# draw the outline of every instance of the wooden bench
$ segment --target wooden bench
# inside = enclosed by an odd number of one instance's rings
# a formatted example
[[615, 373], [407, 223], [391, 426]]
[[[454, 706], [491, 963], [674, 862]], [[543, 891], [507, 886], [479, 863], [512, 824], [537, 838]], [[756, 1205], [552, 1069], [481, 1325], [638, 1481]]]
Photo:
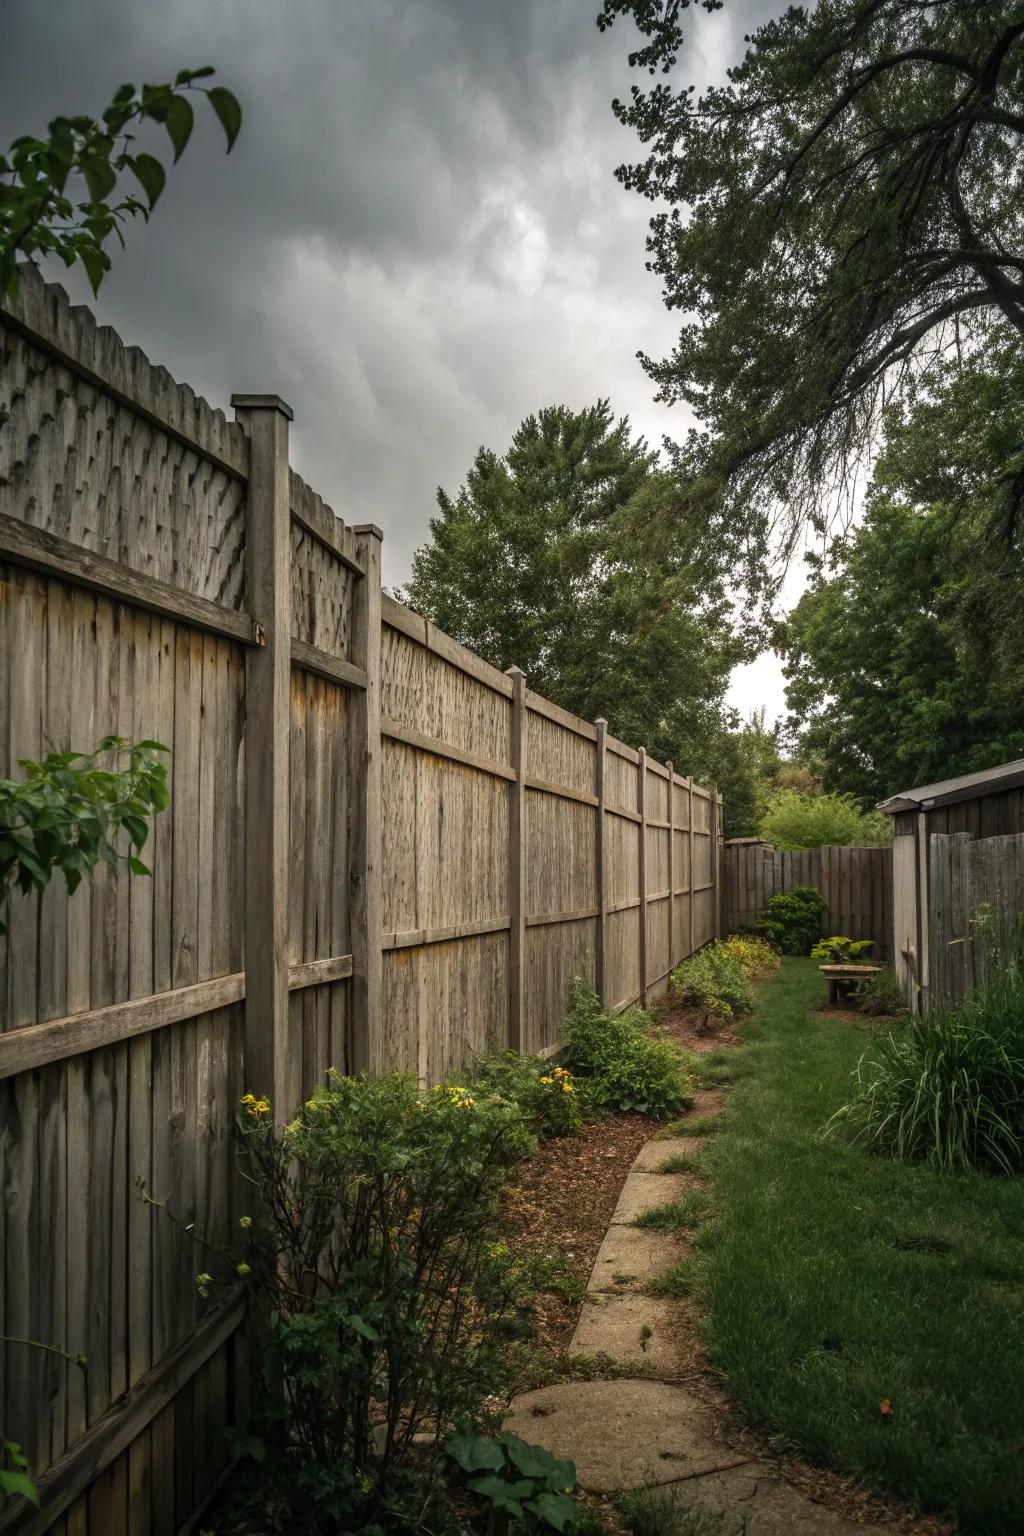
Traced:
[[837, 1007], [841, 1001], [848, 999], [855, 985], [882, 971], [884, 967], [877, 964], [851, 964], [833, 963], [821, 965], [819, 968], [826, 977], [829, 984], [827, 1007]]

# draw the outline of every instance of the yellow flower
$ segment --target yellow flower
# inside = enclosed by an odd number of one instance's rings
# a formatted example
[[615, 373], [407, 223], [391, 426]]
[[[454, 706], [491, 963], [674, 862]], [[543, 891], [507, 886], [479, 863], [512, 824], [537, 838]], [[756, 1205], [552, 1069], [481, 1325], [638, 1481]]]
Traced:
[[569, 1082], [563, 1081], [561, 1087], [563, 1093], [574, 1093], [574, 1086]]
[[195, 1282], [198, 1293], [203, 1297], [207, 1297], [209, 1293], [209, 1286], [212, 1282], [213, 1278], [209, 1273], [204, 1272], [196, 1275]]
[[240, 1218], [239, 1223], [240, 1227], [244, 1229], [250, 1228], [252, 1224], [252, 1217], [248, 1215], [245, 1215]]
[[316, 1098], [312, 1098], [307, 1101], [305, 1106], [308, 1111], [315, 1112], [318, 1106]]
[[251, 1093], [247, 1093], [241, 1098], [240, 1102], [244, 1105], [250, 1105], [256, 1103], [255, 1096]]
[[246, 1276], [251, 1273], [251, 1268], [246, 1262], [240, 1262], [236, 1267], [237, 1274], [242, 1277]]
[[269, 1113], [271, 1108], [269, 1099], [263, 1097], [255, 1099], [248, 1095], [249, 1101], [247, 1107], [247, 1111], [251, 1116], [259, 1118]]
[[547, 1085], [551, 1085], [554, 1081], [553, 1077], [549, 1076], [542, 1076], [539, 1080], [541, 1084]]

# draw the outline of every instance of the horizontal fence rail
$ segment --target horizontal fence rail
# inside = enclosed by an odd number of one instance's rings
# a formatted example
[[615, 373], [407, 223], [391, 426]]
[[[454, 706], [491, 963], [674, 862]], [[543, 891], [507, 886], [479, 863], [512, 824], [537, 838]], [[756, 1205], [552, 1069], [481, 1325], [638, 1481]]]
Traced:
[[[0, 309], [0, 699], [0, 776], [53, 747], [88, 750], [106, 733], [169, 746], [170, 807], [155, 820], [145, 856], [152, 876], [102, 868], [71, 897], [56, 879], [40, 899], [13, 898], [0, 957], [0, 1334], [40, 1340], [88, 1359], [88, 1372], [15, 1343], [0, 1344], [0, 1432], [24, 1445], [43, 1492], [42, 1514], [15, 1499], [0, 1518], [0, 1532], [106, 1536], [193, 1530], [228, 1469], [225, 1429], [245, 1416], [241, 1296], [219, 1306], [196, 1293], [197, 1256], [190, 1233], [230, 1246], [248, 1197], [236, 1166], [232, 1120], [243, 1091], [269, 1095], [281, 1122], [328, 1071], [403, 1069], [430, 1083], [479, 1052], [512, 1045], [549, 1056], [559, 1048], [567, 985], [580, 974], [616, 1009], [659, 995], [674, 964], [719, 932], [721, 807], [716, 794], [532, 692], [521, 672], [501, 673], [380, 590], [381, 531], [369, 523], [348, 528], [289, 466], [290, 409], [275, 395], [235, 395], [232, 422], [29, 271], [15, 304]], [[140, 1198], [139, 1180], [180, 1226]]]

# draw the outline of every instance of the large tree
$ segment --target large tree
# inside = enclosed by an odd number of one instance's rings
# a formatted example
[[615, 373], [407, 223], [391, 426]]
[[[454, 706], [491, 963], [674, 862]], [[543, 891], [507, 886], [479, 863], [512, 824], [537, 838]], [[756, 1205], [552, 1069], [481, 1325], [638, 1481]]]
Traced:
[[675, 485], [625, 419], [616, 422], [605, 400], [586, 410], [548, 407], [523, 421], [504, 456], [481, 447], [459, 493], [438, 492], [439, 515], [430, 522], [431, 541], [416, 554], [404, 600], [501, 669], [518, 664], [534, 689], [584, 718], [606, 717], [614, 734], [688, 770], [713, 771], [708, 744], [719, 737], [723, 694], [739, 649], [729, 625], [729, 606], [720, 583], [694, 564], [678, 531]]
[[846, 506], [870, 457], [881, 412], [936, 355], [955, 346], [961, 355], [983, 345], [994, 321], [1024, 337], [1024, 201], [1021, 176], [1024, 127], [1024, 13], [1016, 0], [830, 0], [790, 9], [757, 29], [726, 83], [698, 93], [678, 72], [686, 0], [605, 0], [600, 27], [630, 16], [643, 38], [629, 62], [657, 78], [614, 108], [646, 145], [646, 158], [620, 169], [622, 182], [660, 204], [649, 226], [650, 265], [663, 281], [666, 303], [684, 317], [677, 345], [669, 358], [642, 358], [664, 401], [688, 403], [700, 423], [677, 452], [690, 492], [726, 562], [769, 593], [780, 562], [808, 526], [825, 527]]
[[838, 541], [778, 636], [786, 653], [787, 699], [802, 750], [816, 764], [827, 787], [852, 792], [868, 803], [912, 783], [928, 782], [1024, 756], [1024, 669], [1021, 665], [1020, 616], [1024, 602], [1024, 529], [1020, 515], [1024, 485], [1024, 358], [1012, 339], [963, 365], [946, 365], [903, 416], [893, 416], [867, 501], [865, 519], [849, 538]]

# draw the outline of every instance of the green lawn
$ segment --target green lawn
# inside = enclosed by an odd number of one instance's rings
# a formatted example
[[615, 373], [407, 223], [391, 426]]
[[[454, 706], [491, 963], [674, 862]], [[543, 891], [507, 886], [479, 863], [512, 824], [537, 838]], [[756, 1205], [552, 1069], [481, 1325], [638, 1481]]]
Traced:
[[[950, 1515], [972, 1536], [1024, 1531], [1024, 1180], [942, 1175], [876, 1158], [845, 1144], [821, 1139], [822, 1126], [846, 1096], [849, 1074], [877, 1026], [808, 1016], [823, 992], [815, 962], [787, 959], [780, 975], [762, 985], [756, 1014], [746, 1028], [719, 1133], [707, 1140], [701, 1162], [713, 1185], [716, 1218], [700, 1230], [694, 1280], [706, 1313], [709, 1354], [750, 1419], [775, 1431], [782, 1443], [926, 1509]], [[885, 1421], [878, 1412], [882, 1398], [890, 1398], [895, 1416]]]

